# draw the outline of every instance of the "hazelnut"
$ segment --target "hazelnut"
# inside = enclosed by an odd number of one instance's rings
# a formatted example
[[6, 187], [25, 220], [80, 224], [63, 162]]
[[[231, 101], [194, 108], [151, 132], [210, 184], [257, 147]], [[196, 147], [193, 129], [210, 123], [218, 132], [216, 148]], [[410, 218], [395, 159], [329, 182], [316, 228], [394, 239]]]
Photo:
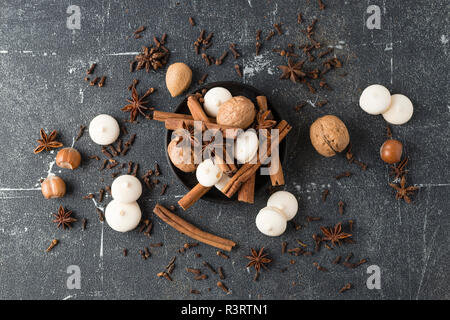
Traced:
[[383, 161], [387, 163], [392, 164], [399, 162], [401, 159], [403, 147], [402, 143], [400, 141], [393, 139], [389, 139], [384, 142], [380, 149], [380, 156]]
[[255, 107], [252, 101], [247, 98], [243, 96], [236, 96], [221, 104], [217, 116], [217, 122], [218, 124], [230, 126], [245, 129], [249, 127], [253, 122], [256, 114]]
[[57, 154], [56, 159], [56, 165], [62, 168], [72, 169], [71, 170], [75, 169], [80, 166], [81, 160], [81, 155], [76, 149], [69, 147], [60, 150]]
[[348, 131], [344, 123], [337, 117], [333, 115], [326, 115], [316, 120], [310, 127], [310, 138], [312, 144], [318, 153], [326, 157], [334, 156], [338, 152], [342, 152], [348, 146], [350, 139]]
[[65, 195], [66, 191], [66, 185], [63, 179], [55, 175], [49, 175], [41, 184], [41, 190], [44, 197], [44, 198], [48, 199], [57, 198], [61, 198]]
[[166, 85], [168, 90], [172, 97], [175, 97], [179, 95], [189, 87], [191, 83], [192, 77], [192, 70], [186, 64], [178, 62], [173, 64], [168, 67], [166, 74]]
[[183, 144], [179, 137], [172, 140], [169, 144], [167, 149], [169, 157], [173, 164], [179, 169], [184, 172], [192, 172], [196, 170], [196, 165], [194, 159], [195, 159], [193, 151], [189, 146]]

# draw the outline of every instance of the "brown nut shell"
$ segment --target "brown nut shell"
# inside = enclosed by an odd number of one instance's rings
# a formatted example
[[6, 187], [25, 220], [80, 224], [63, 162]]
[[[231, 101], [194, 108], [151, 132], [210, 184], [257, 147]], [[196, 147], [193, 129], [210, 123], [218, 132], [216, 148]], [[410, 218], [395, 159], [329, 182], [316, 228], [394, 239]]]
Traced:
[[217, 119], [218, 124], [230, 126], [245, 129], [249, 127], [253, 122], [255, 118], [256, 112], [253, 102], [249, 99], [243, 96], [235, 96], [220, 105], [218, 112]]
[[[196, 170], [197, 166], [195, 163], [195, 157], [192, 149], [188, 147], [183, 145], [183, 142], [177, 143], [181, 140], [178, 138], [174, 138], [169, 144], [167, 149], [169, 157], [172, 163], [179, 169], [184, 172], [192, 172]], [[185, 155], [186, 151], [190, 153], [190, 157]]]
[[44, 197], [44, 198], [48, 199], [57, 198], [61, 198], [65, 195], [66, 191], [66, 185], [63, 179], [59, 177], [54, 175], [49, 175], [41, 184], [41, 191]]
[[166, 85], [168, 90], [172, 97], [176, 97], [189, 88], [192, 80], [192, 70], [184, 63], [178, 62], [169, 66], [166, 73]]
[[346, 126], [339, 118], [333, 115], [326, 115], [314, 121], [310, 128], [310, 138], [312, 144], [318, 153], [326, 157], [334, 156], [336, 153], [344, 151], [348, 145], [350, 140], [349, 134]]
[[59, 167], [73, 170], [80, 166], [81, 160], [81, 155], [76, 149], [69, 147], [62, 149], [58, 151], [56, 158], [56, 163]]

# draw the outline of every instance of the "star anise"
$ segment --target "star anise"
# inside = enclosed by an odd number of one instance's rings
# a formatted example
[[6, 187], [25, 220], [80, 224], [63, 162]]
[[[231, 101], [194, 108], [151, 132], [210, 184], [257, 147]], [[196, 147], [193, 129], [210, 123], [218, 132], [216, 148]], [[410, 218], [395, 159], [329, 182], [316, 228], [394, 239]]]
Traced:
[[209, 141], [203, 141], [202, 147], [202, 151], [203, 159], [212, 158], [214, 158], [216, 155], [222, 159], [224, 158], [224, 153], [225, 145], [226, 145], [223, 140], [218, 139], [214, 136], [213, 135]]
[[406, 174], [408, 170], [405, 169], [409, 159], [407, 157], [403, 159], [397, 166], [393, 165], [389, 168], [391, 168], [390, 175], [395, 175], [394, 181]]
[[273, 118], [272, 114], [270, 110], [265, 110], [267, 111], [262, 111], [257, 114], [256, 119], [256, 130], [261, 129], [270, 129], [274, 127], [276, 123], [276, 122]]
[[131, 100], [129, 99], [126, 100], [131, 104], [124, 106], [121, 110], [125, 112], [130, 112], [130, 121], [133, 122], [135, 121], [139, 113], [143, 116], [145, 117], [146, 116], [144, 112], [144, 110], [150, 109], [149, 108], [144, 106], [149, 102], [143, 100], [155, 91], [151, 88], [141, 97], [139, 97], [136, 89], [133, 85], [132, 90], [132, 95]]
[[278, 66], [278, 67], [283, 73], [280, 77], [280, 79], [289, 79], [293, 82], [296, 83], [300, 77], [301, 78], [306, 77], [306, 73], [302, 71], [303, 63], [304, 65], [305, 60], [296, 63], [292, 62], [294, 61], [290, 58], [289, 57], [287, 66]]
[[57, 224], [58, 229], [61, 225], [62, 226], [64, 230], [66, 227], [71, 228], [71, 223], [75, 222], [78, 220], [72, 217], [71, 218], [72, 212], [73, 211], [65, 211], [65, 209], [61, 206], [60, 206], [57, 214], [52, 215], [56, 218], [52, 221]]
[[40, 153], [41, 152], [45, 150], [45, 151], [49, 151], [52, 149], [62, 147], [63, 145], [61, 142], [55, 141], [57, 135], [57, 131], [53, 130], [48, 136], [43, 129], [40, 129], [40, 137], [42, 138], [36, 141], [40, 144], [33, 150], [34, 154]]
[[152, 47], [154, 46], [147, 47], [143, 46], [143, 52], [136, 56], [135, 59], [137, 62], [136, 70], [139, 70], [145, 68], [148, 73], [151, 69], [156, 70], [163, 67], [167, 62], [169, 54], [169, 50], [163, 46], [160, 45], [160, 47]]
[[392, 183], [388, 184], [397, 191], [396, 195], [396, 199], [404, 199], [406, 203], [410, 203], [412, 201], [410, 197], [409, 196], [413, 194], [413, 193], [420, 188], [413, 186], [406, 187], [406, 177], [402, 176], [400, 183], [400, 185], [399, 185]]
[[246, 256], [244, 257], [250, 260], [246, 267], [254, 267], [257, 273], [259, 273], [262, 267], [267, 270], [266, 264], [270, 263], [272, 260], [266, 256], [269, 254], [265, 253], [264, 252], [264, 247], [262, 247], [258, 253], [255, 249], [251, 248], [251, 256]]
[[352, 236], [352, 234], [350, 234], [342, 232], [342, 225], [343, 224], [339, 223], [334, 226], [334, 228], [330, 228], [328, 229], [324, 227], [320, 227], [321, 230], [324, 235], [322, 239], [326, 241], [330, 241], [334, 245], [340, 245], [340, 240], [342, 240], [348, 238]]
[[177, 139], [177, 145], [184, 146], [188, 146], [192, 148], [198, 145], [198, 139], [195, 135], [195, 128], [193, 125], [187, 124], [184, 121], [181, 128], [174, 130], [173, 134]]

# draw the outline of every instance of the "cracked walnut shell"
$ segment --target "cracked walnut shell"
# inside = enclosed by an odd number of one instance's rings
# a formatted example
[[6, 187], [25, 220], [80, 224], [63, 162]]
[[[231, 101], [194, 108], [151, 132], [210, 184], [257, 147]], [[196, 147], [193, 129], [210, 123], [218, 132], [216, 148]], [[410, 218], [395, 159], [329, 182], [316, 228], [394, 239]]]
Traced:
[[249, 127], [253, 122], [255, 118], [256, 112], [253, 102], [249, 99], [243, 96], [236, 96], [221, 104], [218, 112], [217, 119], [218, 124], [230, 126], [245, 129]]
[[326, 157], [333, 157], [336, 153], [344, 151], [348, 145], [350, 140], [349, 134], [346, 126], [339, 118], [333, 115], [326, 115], [316, 120], [310, 127], [310, 138], [312, 144], [318, 153]]

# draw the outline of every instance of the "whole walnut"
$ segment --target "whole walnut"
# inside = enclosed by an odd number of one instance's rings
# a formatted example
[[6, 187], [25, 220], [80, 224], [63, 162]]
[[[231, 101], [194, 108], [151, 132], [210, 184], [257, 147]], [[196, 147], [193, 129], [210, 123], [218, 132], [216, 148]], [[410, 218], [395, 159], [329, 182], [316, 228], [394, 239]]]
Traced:
[[318, 153], [326, 157], [332, 157], [338, 152], [343, 152], [348, 145], [350, 140], [347, 128], [343, 122], [337, 117], [333, 115], [327, 115], [317, 119], [310, 127], [310, 138], [312, 144]]
[[245, 129], [249, 127], [253, 122], [255, 118], [256, 112], [253, 102], [249, 99], [243, 96], [236, 96], [221, 104], [218, 111], [217, 120], [216, 118], [218, 124], [230, 126]]
[[193, 149], [188, 146], [183, 144], [180, 137], [172, 139], [167, 148], [169, 157], [173, 164], [179, 169], [184, 172], [191, 172], [195, 171], [197, 166], [195, 163], [196, 158], [194, 154]]

